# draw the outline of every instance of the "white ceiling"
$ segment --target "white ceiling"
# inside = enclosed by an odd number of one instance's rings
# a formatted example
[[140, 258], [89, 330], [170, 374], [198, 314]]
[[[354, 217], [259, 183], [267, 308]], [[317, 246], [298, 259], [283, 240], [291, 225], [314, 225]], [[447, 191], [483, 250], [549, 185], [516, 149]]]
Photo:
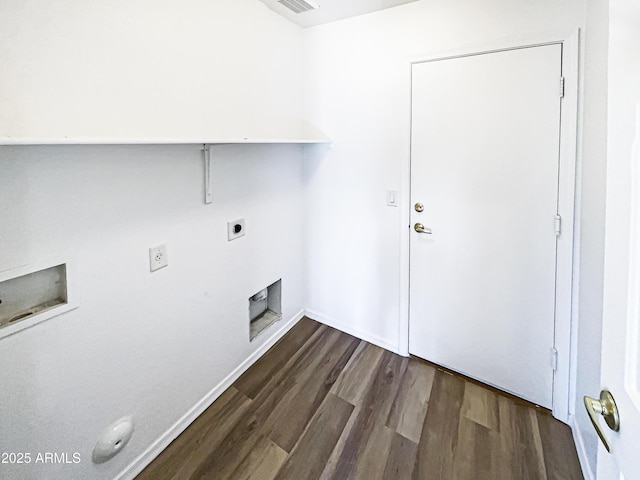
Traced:
[[412, 2], [417, 0], [314, 0], [320, 7], [319, 9], [297, 14], [282, 5], [276, 0], [259, 0], [286, 18], [302, 27], [308, 27], [368, 13]]

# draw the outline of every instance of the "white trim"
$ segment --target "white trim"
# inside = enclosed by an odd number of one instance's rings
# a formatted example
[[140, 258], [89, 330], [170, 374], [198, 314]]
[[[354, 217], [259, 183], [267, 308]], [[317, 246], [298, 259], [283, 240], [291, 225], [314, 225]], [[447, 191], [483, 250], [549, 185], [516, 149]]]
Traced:
[[278, 330], [243, 362], [199, 401], [176, 422], [159, 438], [129, 464], [114, 480], [132, 480], [140, 473], [176, 438], [194, 421], [228, 388], [252, 365], [294, 326], [305, 314], [303, 309]]
[[573, 38], [578, 38], [579, 34], [579, 29], [570, 31], [558, 31], [527, 35], [498, 39], [491, 41], [475, 43], [465, 46], [452, 49], [427, 52], [425, 54], [412, 56], [406, 58], [410, 65], [417, 63], [467, 56], [524, 48], [554, 44], [563, 44]]
[[[567, 424], [569, 417], [570, 392], [575, 379], [571, 374], [572, 306], [573, 284], [575, 204], [578, 127], [580, 30], [569, 32], [556, 32], [497, 40], [493, 42], [474, 45], [453, 50], [436, 52], [408, 59], [409, 76], [412, 64], [458, 57], [553, 44], [563, 44], [562, 74], [565, 78], [565, 95], [562, 102], [561, 117], [561, 137], [558, 212], [562, 217], [565, 228], [558, 241], [557, 259], [555, 345], [558, 352], [558, 368], [554, 374], [553, 401], [553, 416]], [[402, 195], [404, 209], [401, 220], [401, 270], [400, 287], [407, 290], [400, 295], [400, 332], [397, 353], [408, 354], [409, 332], [409, 293], [410, 283], [409, 268], [410, 256], [409, 233], [407, 229], [411, 199], [410, 194], [410, 179], [411, 161], [410, 152], [402, 163], [401, 174], [404, 181]]]
[[410, 180], [411, 162], [411, 135], [412, 127], [411, 123], [412, 81], [412, 63], [407, 63], [407, 72], [409, 79], [408, 96], [409, 114], [406, 120], [407, 142], [407, 154], [401, 163], [400, 218], [400, 249], [399, 256], [400, 264], [399, 275], [399, 329], [397, 351], [399, 355], [409, 356], [409, 300], [410, 278], [410, 258], [411, 208], [411, 184]]
[[574, 415], [569, 415], [569, 424], [572, 430], [578, 457], [582, 470], [583, 476], [585, 480], [596, 480], [596, 475], [591, 469], [588, 458], [581, 429], [579, 427]]
[[575, 206], [578, 127], [579, 81], [579, 54], [580, 34], [579, 30], [563, 41], [563, 54], [562, 67], [565, 80], [565, 94], [562, 102], [561, 119], [561, 138], [559, 184], [558, 211], [566, 228], [558, 239], [557, 250], [556, 301], [555, 347], [558, 352], [558, 367], [554, 374], [553, 403], [553, 416], [566, 423], [569, 421], [569, 410], [571, 386], [571, 342], [573, 279], [573, 251], [575, 244], [574, 232], [575, 222]]
[[396, 350], [397, 345], [381, 337], [373, 335], [369, 332], [352, 327], [352, 325], [341, 322], [318, 312], [307, 310], [304, 315], [309, 318], [341, 331], [348, 334], [395, 353], [400, 353]]

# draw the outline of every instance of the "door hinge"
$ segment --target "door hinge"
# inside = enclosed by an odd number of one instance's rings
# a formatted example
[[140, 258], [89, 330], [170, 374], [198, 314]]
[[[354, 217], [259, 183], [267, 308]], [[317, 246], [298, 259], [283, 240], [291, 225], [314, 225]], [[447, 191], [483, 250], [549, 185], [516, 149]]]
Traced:
[[565, 94], [565, 77], [560, 77], [560, 98], [564, 98]]
[[558, 362], [558, 352], [556, 348], [552, 346], [551, 351], [551, 362], [552, 370], [555, 371], [557, 370]]
[[561, 216], [559, 215], [555, 215], [555, 234], [556, 236], [560, 236], [561, 232]]

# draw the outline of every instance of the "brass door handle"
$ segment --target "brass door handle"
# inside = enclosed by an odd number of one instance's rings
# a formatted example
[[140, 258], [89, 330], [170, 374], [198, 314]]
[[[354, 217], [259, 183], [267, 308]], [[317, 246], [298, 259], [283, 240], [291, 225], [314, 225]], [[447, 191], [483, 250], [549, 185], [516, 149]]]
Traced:
[[415, 231], [419, 233], [432, 234], [432, 230], [429, 228], [420, 223], [416, 223], [414, 226]]
[[614, 431], [619, 431], [620, 421], [617, 407], [611, 393], [604, 389], [600, 394], [600, 398], [596, 399], [586, 396], [584, 398], [584, 403], [592, 423], [598, 435], [609, 453], [611, 450], [610, 443], [606, 437], [603, 429], [598, 420], [597, 414], [603, 416], [607, 425]]

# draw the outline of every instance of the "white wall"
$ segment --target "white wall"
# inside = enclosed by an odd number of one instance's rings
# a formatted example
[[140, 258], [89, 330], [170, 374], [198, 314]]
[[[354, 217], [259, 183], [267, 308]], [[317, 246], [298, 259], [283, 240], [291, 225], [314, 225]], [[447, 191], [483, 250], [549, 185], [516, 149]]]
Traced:
[[[385, 11], [309, 29], [305, 32], [307, 92], [305, 96], [307, 117], [336, 142], [326, 155], [308, 155], [305, 174], [308, 185], [308, 275], [308, 309], [312, 316], [399, 352], [406, 348], [406, 333], [402, 324], [401, 300], [409, 287], [402, 282], [403, 268], [400, 255], [407, 204], [396, 208], [386, 206], [386, 189], [398, 189], [408, 199], [408, 181], [403, 175], [409, 154], [410, 83], [409, 58], [493, 42], [499, 40], [557, 31], [568, 32], [585, 27], [585, 2], [580, 0], [548, 1], [497, 1], [437, 0], [417, 2]], [[578, 382], [568, 411], [577, 413], [580, 426], [585, 424], [581, 397], [597, 386], [599, 368], [604, 216], [604, 150], [606, 111], [603, 104], [606, 52], [606, 18], [595, 0], [585, 34], [587, 42], [584, 107], [588, 120], [585, 126], [584, 158], [578, 160], [577, 249], [583, 253], [576, 266], [576, 286], [573, 325], [575, 339], [573, 356], [579, 360], [574, 380]], [[596, 442], [594, 431], [584, 429], [583, 459], [595, 458]]]
[[499, 1], [483, 2], [442, 0], [417, 2], [376, 13], [312, 28], [306, 31], [306, 111], [308, 118], [336, 142], [325, 158], [307, 160], [307, 180], [309, 184], [309, 215], [313, 220], [309, 227], [309, 308], [332, 323], [359, 332], [380, 343], [398, 349], [401, 287], [400, 272], [401, 225], [402, 212], [408, 205], [395, 208], [386, 206], [386, 189], [399, 189], [406, 195], [408, 186], [402, 170], [409, 156], [410, 82], [409, 58], [507, 38], [560, 30], [570, 32], [582, 25], [582, 3], [578, 0], [558, 2]]
[[0, 58], [3, 64], [0, 79], [0, 137], [22, 137], [199, 138], [262, 137], [265, 130], [271, 135], [281, 135], [281, 123], [299, 116], [301, 101], [299, 66], [301, 47], [299, 28], [276, 14], [257, 0], [114, 1], [76, 0], [49, 2], [42, 0], [3, 0], [0, 4]]
[[[0, 405], [0, 451], [80, 451], [83, 463], [76, 466], [31, 466], [30, 474], [52, 478], [110, 478], [121, 472], [266, 340], [249, 345], [246, 297], [282, 276], [284, 319], [294, 318], [305, 305], [315, 317], [396, 351], [401, 347], [401, 273], [402, 209], [385, 206], [387, 188], [409, 193], [402, 172], [409, 156], [409, 71], [407, 58], [506, 38], [583, 26], [583, 0], [423, 1], [301, 32], [254, 0], [163, 2], [52, 2], [8, 0], [0, 4], [0, 137], [131, 137], [262, 136], [265, 116], [278, 131], [279, 120], [301, 116], [303, 62], [305, 115], [335, 140], [334, 148], [310, 147], [301, 165], [302, 150], [295, 146], [219, 146], [214, 148], [214, 204], [203, 205], [202, 158], [197, 146], [0, 147], [0, 271], [51, 256], [75, 258], [82, 297], [80, 309], [0, 341], [0, 382], [6, 392]], [[602, 103], [595, 85], [592, 98], [586, 89], [584, 107], [595, 115], [584, 149], [592, 152], [582, 170], [581, 248], [579, 301], [588, 298], [598, 308], [601, 278], [602, 159], [596, 152]], [[91, 465], [89, 455], [101, 430], [115, 419], [131, 413], [138, 428], [126, 450], [106, 465]], [[599, 334], [598, 310], [589, 312], [585, 304], [576, 355], [583, 359]], [[164, 242], [169, 246], [170, 267], [150, 275], [146, 248]], [[225, 239], [226, 220], [246, 217], [248, 235], [230, 244]], [[603, 81], [598, 65], [598, 40], [592, 40], [594, 73], [585, 75], [585, 83]], [[580, 369], [576, 400], [594, 385], [587, 372]], [[2, 465], [9, 476], [25, 471]], [[596, 8], [588, 25], [600, 25]], [[588, 432], [587, 451], [596, 445]]]
[[605, 206], [607, 139], [607, 72], [608, 0], [588, 0], [584, 38], [584, 81], [583, 122], [580, 173], [581, 182], [578, 197], [579, 206], [583, 212], [579, 226], [579, 256], [577, 266], [579, 270], [574, 295], [577, 324], [574, 330], [574, 360], [576, 371], [574, 418], [574, 432], [587, 478], [596, 471], [598, 438], [581, 401], [584, 395], [597, 396], [600, 390], [600, 363], [603, 297]]
[[[0, 340], [0, 452], [81, 453], [79, 465], [0, 465], [1, 478], [94, 479], [116, 477], [204, 399], [210, 400], [225, 378], [265, 344], [278, 329], [299, 316], [304, 308], [304, 267], [302, 147], [294, 145], [222, 145], [213, 147], [214, 204], [205, 205], [201, 145], [147, 146], [84, 146], [0, 147], [0, 272], [51, 258], [74, 260], [80, 308]], [[252, 116], [297, 117], [301, 108], [301, 32], [256, 0], [195, 1], [184, 2], [3, 2], [0, 6], [0, 135], [174, 136], [167, 126], [203, 126], [211, 135], [224, 136], [224, 121]], [[253, 342], [249, 342], [248, 297], [282, 277], [283, 320]], [[101, 466], [91, 463], [91, 452], [101, 432], [116, 419], [131, 414], [137, 427], [129, 444], [118, 456]], [[169, 267], [149, 273], [148, 247], [167, 243]], [[228, 243], [226, 221], [245, 217], [247, 235]], [[203, 110], [211, 122], [201, 125]]]
[[[214, 204], [204, 205], [202, 155], [197, 146], [136, 146], [3, 147], [0, 151], [0, 204], [3, 208], [1, 234], [0, 271], [54, 255], [75, 260], [81, 299], [79, 309], [0, 340], [0, 382], [3, 391], [0, 406], [0, 452], [80, 452], [82, 463], [69, 466], [34, 465], [26, 466], [1, 465], [1, 478], [113, 478], [247, 358], [278, 328], [279, 324], [249, 344], [248, 297], [282, 277], [283, 324], [303, 310], [303, 241], [298, 224], [303, 220], [301, 151], [299, 146], [246, 146], [214, 146]], [[95, 467], [91, 462], [91, 452], [102, 430], [116, 419], [131, 414], [137, 427], [129, 445], [112, 461]], [[150, 274], [147, 247], [167, 243], [169, 267]], [[226, 221], [245, 217], [247, 235], [228, 243]]]

